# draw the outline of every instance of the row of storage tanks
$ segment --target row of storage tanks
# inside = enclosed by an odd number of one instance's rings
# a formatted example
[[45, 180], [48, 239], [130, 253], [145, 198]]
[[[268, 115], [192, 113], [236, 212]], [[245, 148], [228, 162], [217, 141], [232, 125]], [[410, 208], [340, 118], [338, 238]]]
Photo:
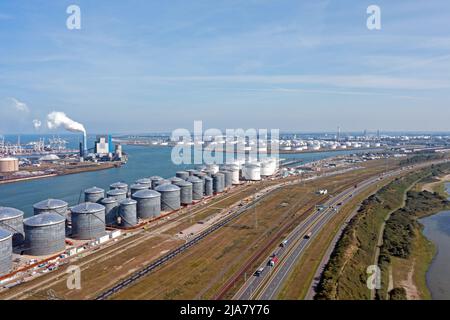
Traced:
[[[242, 167], [242, 177], [247, 180], [260, 180], [261, 176], [274, 174], [277, 162], [269, 161], [259, 163], [233, 164], [220, 167], [216, 165], [207, 166], [199, 170], [178, 171], [175, 177], [167, 179], [157, 176], [137, 180], [135, 184], [130, 185], [120, 182], [111, 184], [108, 191], [97, 187], [88, 188], [84, 192], [85, 202], [70, 208], [65, 201], [54, 199], [45, 200], [33, 205], [34, 216], [24, 219], [24, 212], [13, 208], [0, 207], [0, 275], [8, 273], [12, 268], [12, 248], [20, 245], [24, 254], [35, 256], [41, 256], [54, 254], [64, 250], [66, 235], [70, 235], [73, 239], [86, 240], [102, 237], [106, 232], [106, 226], [119, 226], [127, 228], [138, 225], [139, 219], [150, 219], [159, 217], [163, 212], [169, 212], [177, 210], [182, 206], [191, 204], [215, 193], [220, 193], [231, 186], [240, 182], [240, 171]], [[67, 228], [70, 221], [71, 228]]]

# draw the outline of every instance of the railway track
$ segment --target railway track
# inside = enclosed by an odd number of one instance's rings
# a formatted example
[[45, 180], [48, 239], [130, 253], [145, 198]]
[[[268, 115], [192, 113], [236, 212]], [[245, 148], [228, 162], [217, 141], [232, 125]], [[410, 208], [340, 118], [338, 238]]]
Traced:
[[277, 189], [281, 188], [283, 186], [276, 186], [274, 187], [269, 187], [270, 191], [264, 194], [254, 202], [241, 208], [237, 211], [201, 233], [186, 243], [180, 246], [132, 275], [125, 279], [106, 291], [97, 296], [94, 300], [105, 300], [121, 290], [145, 276], [154, 270], [177, 256], [198, 243], [210, 234], [218, 230], [233, 220], [237, 218], [243, 213], [252, 208], [260, 201]]

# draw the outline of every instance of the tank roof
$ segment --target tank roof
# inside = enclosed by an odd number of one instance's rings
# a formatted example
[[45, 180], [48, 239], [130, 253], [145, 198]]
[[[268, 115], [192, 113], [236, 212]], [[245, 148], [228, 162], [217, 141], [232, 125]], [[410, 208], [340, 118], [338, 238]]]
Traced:
[[56, 209], [68, 206], [68, 203], [62, 200], [56, 199], [46, 199], [48, 200], [44, 200], [33, 205], [33, 208], [38, 209], [44, 210], [47, 209]]
[[187, 178], [187, 181], [193, 183], [198, 183], [203, 181], [199, 178], [195, 176], [189, 176], [191, 177]]
[[0, 207], [0, 221], [10, 219], [19, 217], [24, 215], [24, 212], [20, 210], [14, 208], [8, 207]]
[[125, 199], [121, 201], [120, 200], [120, 205], [132, 205], [137, 204], [137, 201], [136, 201], [132, 199], [126, 198], [128, 199]]
[[192, 186], [192, 183], [188, 181], [182, 180], [173, 184], [180, 187], [191, 186]]
[[148, 186], [144, 184], [141, 184], [137, 183], [132, 185], [131, 184], [130, 189], [140, 189], [145, 190], [143, 189], [148, 189]]
[[161, 195], [160, 193], [154, 190], [151, 190], [147, 189], [145, 190], [141, 190], [136, 192], [131, 196], [134, 198], [153, 198], [160, 197]]
[[152, 180], [162, 180], [163, 178], [159, 176], [153, 176], [149, 178]]
[[100, 193], [104, 193], [105, 191], [104, 189], [100, 188], [94, 186], [94, 187], [89, 188], [84, 191], [86, 193], [93, 194]]
[[0, 241], [6, 240], [10, 238], [12, 238], [12, 233], [6, 230], [2, 229], [0, 229]]
[[108, 204], [117, 202], [118, 201], [114, 198], [105, 198], [101, 200], [101, 203]]
[[181, 189], [177, 186], [172, 184], [164, 184], [156, 187], [155, 190], [159, 192], [165, 192], [178, 191]]
[[114, 190], [109, 190], [107, 193], [107, 195], [122, 195], [127, 193], [126, 190], [120, 189], [112, 189]]
[[33, 216], [24, 220], [24, 225], [30, 226], [32, 227], [47, 226], [62, 223], [64, 223], [66, 219], [60, 215], [55, 213], [50, 212], [46, 212], [41, 214]]
[[151, 178], [143, 178], [136, 180], [136, 183], [139, 184], [151, 184], [151, 180], [152, 182]]
[[109, 186], [113, 188], [124, 187], [128, 187], [128, 185], [126, 183], [122, 182], [115, 182], [117, 183], [113, 183]]
[[106, 208], [102, 205], [97, 203], [85, 202], [86, 203], [82, 203], [72, 208], [71, 209], [72, 212], [83, 214], [89, 214], [96, 213], [105, 209]]

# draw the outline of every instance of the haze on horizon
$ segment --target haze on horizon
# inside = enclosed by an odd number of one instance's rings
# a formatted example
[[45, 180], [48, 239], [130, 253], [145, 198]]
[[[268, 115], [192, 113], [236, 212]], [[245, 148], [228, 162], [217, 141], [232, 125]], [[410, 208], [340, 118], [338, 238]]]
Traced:
[[[398, 131], [449, 131], [450, 107], [450, 2], [445, 0], [404, 2], [382, 0], [372, 1], [329, 0], [291, 1], [258, 0], [248, 1], [186, 1], [176, 0], [168, 2], [140, 0], [120, 1], [77, 1], [82, 13], [82, 30], [66, 29], [66, 8], [74, 2], [41, 0], [32, 2], [2, 1], [0, 7], [0, 134], [45, 132], [46, 115], [53, 111], [62, 111], [76, 121], [82, 122], [89, 132], [124, 132], [129, 133], [167, 131], [181, 127], [191, 129], [195, 120], [203, 120], [205, 128], [278, 128], [284, 131], [315, 132], [322, 131], [333, 132], [338, 125], [346, 132], [367, 130]], [[366, 28], [367, 8], [371, 3], [381, 7], [382, 30], [371, 31]], [[33, 128], [33, 119], [43, 122], [38, 131]]]

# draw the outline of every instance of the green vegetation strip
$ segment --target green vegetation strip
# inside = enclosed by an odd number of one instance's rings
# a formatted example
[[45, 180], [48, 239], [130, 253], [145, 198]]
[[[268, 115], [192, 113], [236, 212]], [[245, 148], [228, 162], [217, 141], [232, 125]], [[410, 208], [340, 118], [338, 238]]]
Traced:
[[[371, 292], [366, 285], [368, 276], [366, 272], [368, 266], [373, 265], [377, 252], [378, 236], [385, 220], [390, 214], [395, 212], [404, 206], [404, 195], [418, 181], [431, 176], [436, 176], [450, 169], [450, 164], [436, 165], [417, 171], [395, 180], [364, 201], [357, 215], [353, 218], [345, 229], [322, 275], [315, 299], [371, 299]], [[398, 295], [399, 290], [395, 290], [394, 294]]]

